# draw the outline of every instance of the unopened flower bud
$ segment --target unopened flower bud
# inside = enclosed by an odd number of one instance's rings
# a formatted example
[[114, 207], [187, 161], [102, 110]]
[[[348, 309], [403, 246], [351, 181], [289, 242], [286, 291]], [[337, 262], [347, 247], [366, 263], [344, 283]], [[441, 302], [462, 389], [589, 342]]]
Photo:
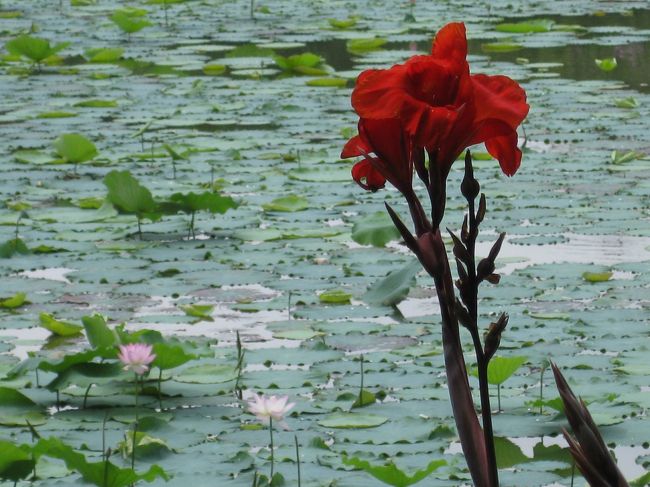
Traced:
[[485, 335], [484, 348], [485, 359], [488, 360], [495, 354], [499, 346], [502, 333], [505, 329], [507, 325], [509, 317], [506, 313], [502, 313], [496, 322], [491, 323]]

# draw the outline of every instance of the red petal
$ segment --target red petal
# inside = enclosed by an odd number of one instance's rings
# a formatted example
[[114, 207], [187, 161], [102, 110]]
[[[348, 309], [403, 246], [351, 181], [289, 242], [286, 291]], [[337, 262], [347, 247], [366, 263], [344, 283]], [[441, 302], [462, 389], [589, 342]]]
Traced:
[[401, 65], [397, 65], [387, 70], [369, 70], [364, 72], [359, 76], [351, 98], [352, 106], [361, 118], [389, 118], [398, 115], [407, 93], [409, 84], [405, 67]]
[[513, 131], [507, 135], [493, 137], [485, 141], [485, 145], [489, 153], [498, 160], [502, 170], [506, 175], [511, 176], [515, 174], [521, 163], [522, 153], [517, 146], [517, 133]]
[[341, 153], [341, 159], [369, 154], [373, 150], [361, 139], [362, 138], [358, 135], [351, 138], [345, 145]]
[[353, 179], [363, 188], [374, 192], [385, 186], [386, 179], [374, 168], [370, 160], [366, 158], [354, 165], [351, 172]]
[[410, 94], [419, 101], [431, 106], [444, 106], [453, 104], [457, 97], [459, 82], [465, 71], [457, 65], [445, 63], [430, 56], [417, 56], [409, 60], [406, 65], [409, 84], [407, 88]]
[[404, 134], [400, 120], [396, 118], [388, 119], [361, 119], [359, 123], [359, 130], [361, 138], [367, 141], [368, 145], [378, 158], [382, 159], [387, 164], [396, 169], [409, 163], [409, 156], [404, 139]]
[[432, 46], [432, 55], [436, 58], [459, 63], [464, 63], [467, 56], [467, 45], [465, 24], [461, 23], [449, 23], [442, 28], [437, 34]]
[[360, 137], [366, 141], [376, 157], [371, 159], [372, 164], [382, 175], [386, 179], [402, 192], [407, 191], [412, 187], [412, 181], [413, 165], [411, 161], [411, 151], [410, 136], [404, 130], [401, 122], [397, 117], [387, 119], [360, 119], [359, 128]]
[[414, 142], [417, 146], [430, 148], [439, 146], [441, 140], [444, 139], [453, 125], [456, 119], [456, 112], [447, 108], [439, 107], [432, 107], [421, 104], [415, 104], [411, 103], [406, 105], [404, 108], [405, 129], [414, 136]]
[[529, 106], [526, 102], [526, 93], [517, 82], [505, 76], [490, 76], [479, 74], [471, 76], [474, 91], [476, 114], [475, 118], [476, 122], [491, 119], [501, 120], [507, 124], [514, 130], [524, 119], [528, 113]]

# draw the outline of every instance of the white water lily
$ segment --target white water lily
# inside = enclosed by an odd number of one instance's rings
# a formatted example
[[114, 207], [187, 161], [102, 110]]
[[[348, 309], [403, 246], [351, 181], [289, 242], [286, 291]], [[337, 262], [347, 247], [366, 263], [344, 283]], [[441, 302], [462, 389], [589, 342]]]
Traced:
[[262, 423], [267, 424], [272, 420], [277, 422], [281, 422], [286, 414], [295, 406], [295, 403], [288, 403], [289, 396], [274, 396], [256, 395], [248, 402], [248, 411], [255, 415]]

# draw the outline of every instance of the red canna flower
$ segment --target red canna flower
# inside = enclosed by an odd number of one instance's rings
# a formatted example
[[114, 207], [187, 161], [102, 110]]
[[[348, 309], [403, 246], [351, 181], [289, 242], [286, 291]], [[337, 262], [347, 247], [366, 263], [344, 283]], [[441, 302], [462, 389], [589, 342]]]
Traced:
[[[504, 173], [511, 176], [519, 169], [522, 154], [518, 148], [516, 129], [529, 112], [525, 91], [513, 80], [505, 76], [470, 75], [467, 60], [467, 43], [464, 23], [451, 23], [441, 29], [434, 40], [431, 54], [411, 57], [403, 64], [394, 66], [389, 69], [364, 71], [358, 78], [352, 97], [352, 105], [360, 117], [360, 138], [367, 143], [369, 137], [361, 135], [361, 125], [367, 126], [374, 121], [369, 131], [381, 138], [395, 131], [396, 122], [385, 122], [398, 118], [405, 133], [394, 146], [399, 148], [406, 138], [414, 147], [424, 147], [429, 153], [430, 159], [440, 166], [441, 174], [446, 175], [457, 156], [468, 146], [484, 142], [488, 151], [498, 160]], [[392, 179], [370, 159], [363, 167], [367, 182], [376, 183], [377, 171], [392, 183]], [[403, 159], [383, 158], [383, 162], [392, 165], [398, 162], [405, 166]], [[382, 130], [375, 124], [390, 124]], [[351, 156], [355, 150], [351, 149], [343, 152]], [[406, 168], [393, 168], [401, 174]]]
[[378, 119], [365, 119], [361, 118], [358, 125], [359, 134], [348, 141], [344, 147], [340, 157], [344, 158], [361, 156], [365, 157], [353, 167], [352, 172], [353, 179], [365, 189], [374, 191], [384, 187], [386, 179], [404, 194], [410, 194], [412, 190], [412, 179], [414, 158], [416, 154], [411, 136], [407, 134], [398, 118]]

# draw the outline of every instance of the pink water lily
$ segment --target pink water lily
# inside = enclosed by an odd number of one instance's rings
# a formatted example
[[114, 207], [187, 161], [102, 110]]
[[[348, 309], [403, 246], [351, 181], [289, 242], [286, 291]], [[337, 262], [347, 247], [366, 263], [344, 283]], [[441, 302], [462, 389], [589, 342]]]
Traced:
[[295, 405], [295, 403], [288, 403], [288, 396], [274, 396], [256, 395], [248, 402], [248, 411], [255, 415], [257, 419], [267, 425], [271, 420], [278, 422], [282, 421], [284, 417]]
[[132, 371], [137, 375], [144, 375], [149, 369], [149, 364], [155, 360], [156, 356], [152, 351], [152, 345], [140, 343], [132, 343], [134, 344], [120, 345], [119, 349], [118, 358], [124, 365], [124, 370], [128, 371]]

